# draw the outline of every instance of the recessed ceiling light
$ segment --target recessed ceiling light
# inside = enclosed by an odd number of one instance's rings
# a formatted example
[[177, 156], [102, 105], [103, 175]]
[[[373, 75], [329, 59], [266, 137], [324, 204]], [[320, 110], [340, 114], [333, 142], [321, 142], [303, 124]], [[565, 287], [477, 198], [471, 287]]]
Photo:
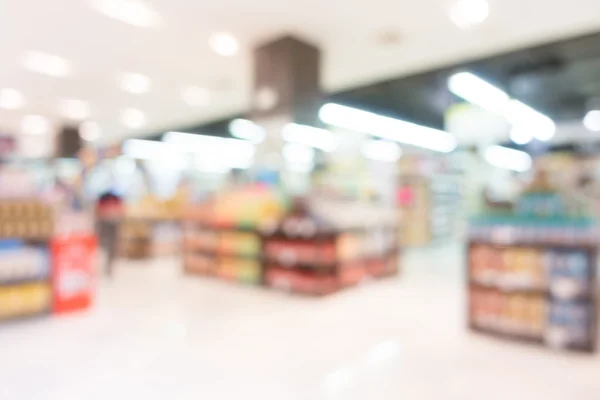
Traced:
[[596, 132], [600, 131], [600, 110], [593, 110], [588, 112], [585, 116], [583, 121], [584, 125], [588, 130]]
[[145, 124], [145, 116], [143, 112], [138, 109], [132, 108], [126, 108], [121, 114], [121, 121], [123, 125], [129, 128], [134, 129], [142, 128]]
[[21, 129], [22, 133], [29, 135], [41, 135], [49, 133], [51, 126], [50, 121], [45, 117], [38, 115], [27, 115], [22, 119], [21, 124]]
[[101, 134], [101, 129], [98, 123], [91, 121], [83, 122], [79, 128], [79, 132], [80, 136], [83, 140], [90, 141], [94, 141], [100, 138]]
[[137, 27], [149, 27], [157, 25], [160, 21], [160, 15], [145, 3], [138, 0], [96, 0], [93, 4], [96, 9], [105, 15], [109, 17]]
[[65, 59], [56, 55], [46, 53], [37, 51], [30, 51], [25, 54], [23, 62], [24, 67], [33, 72], [34, 72], [54, 77], [64, 77], [69, 75], [71, 68], [69, 62]]
[[0, 108], [10, 110], [14, 110], [22, 107], [25, 103], [25, 99], [21, 92], [11, 88], [0, 89]]
[[88, 103], [82, 100], [74, 99], [64, 99], [60, 101], [59, 107], [61, 115], [66, 118], [73, 120], [83, 120], [89, 117], [90, 113], [90, 108]]
[[207, 89], [199, 87], [193, 86], [189, 86], [184, 88], [182, 92], [182, 97], [183, 101], [189, 105], [194, 106], [203, 106], [208, 104], [210, 99], [210, 93]]
[[482, 23], [488, 18], [490, 10], [489, 4], [487, 0], [457, 0], [451, 7], [449, 12], [450, 18], [460, 29], [467, 29]]
[[239, 48], [239, 44], [236, 38], [232, 35], [228, 33], [221, 32], [213, 35], [209, 40], [209, 44], [212, 50], [219, 55], [223, 56], [228, 57], [234, 56], [238, 52]]
[[121, 87], [124, 91], [135, 94], [142, 94], [148, 92], [150, 89], [151, 82], [149, 78], [143, 74], [137, 73], [128, 73], [123, 74], [121, 82]]

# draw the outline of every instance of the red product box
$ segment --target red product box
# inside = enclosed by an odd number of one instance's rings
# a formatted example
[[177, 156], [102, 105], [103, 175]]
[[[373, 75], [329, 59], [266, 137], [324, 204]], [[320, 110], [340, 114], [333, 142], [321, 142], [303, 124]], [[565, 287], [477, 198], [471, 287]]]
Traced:
[[52, 270], [53, 313], [63, 313], [85, 309], [91, 305], [93, 297], [94, 275], [94, 266], [98, 246], [96, 236], [91, 234], [75, 234], [55, 237], [51, 240]]

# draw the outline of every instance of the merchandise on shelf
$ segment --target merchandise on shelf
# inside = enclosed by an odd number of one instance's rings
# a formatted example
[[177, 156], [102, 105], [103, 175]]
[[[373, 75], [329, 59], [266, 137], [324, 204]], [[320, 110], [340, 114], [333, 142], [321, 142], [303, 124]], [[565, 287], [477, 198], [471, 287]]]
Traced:
[[188, 273], [216, 276], [228, 280], [265, 285], [308, 294], [327, 294], [372, 278], [387, 276], [398, 272], [397, 259], [398, 246], [394, 212], [384, 213], [371, 206], [335, 204], [312, 199], [310, 210], [299, 202], [288, 213], [284, 214], [285, 204], [279, 195], [261, 188], [224, 194], [211, 202], [191, 207], [185, 215], [183, 246], [184, 250], [184, 270]]
[[477, 330], [534, 341], [552, 347], [584, 351], [594, 351], [596, 344], [596, 279], [598, 234], [596, 225], [592, 219], [582, 216], [578, 208], [568, 204], [557, 194], [549, 191], [546, 185], [538, 181], [535, 192], [526, 192], [515, 205], [515, 214], [485, 215], [472, 220], [469, 231], [468, 266], [470, 327]]
[[[330, 293], [371, 279], [395, 274], [398, 270], [397, 232], [395, 226], [386, 221], [395, 220], [387, 215], [383, 218], [367, 206], [358, 207], [354, 204], [328, 204], [322, 201], [316, 201], [309, 205], [300, 202], [270, 231], [264, 233], [265, 279], [267, 285], [300, 293], [321, 295]], [[357, 219], [361, 219], [362, 223], [357, 223]]]
[[402, 212], [401, 235], [402, 243], [409, 246], [424, 246], [436, 241], [452, 238], [455, 234], [460, 214], [461, 188], [459, 175], [439, 174], [432, 177], [416, 176], [403, 176], [402, 181], [397, 193], [397, 205]]

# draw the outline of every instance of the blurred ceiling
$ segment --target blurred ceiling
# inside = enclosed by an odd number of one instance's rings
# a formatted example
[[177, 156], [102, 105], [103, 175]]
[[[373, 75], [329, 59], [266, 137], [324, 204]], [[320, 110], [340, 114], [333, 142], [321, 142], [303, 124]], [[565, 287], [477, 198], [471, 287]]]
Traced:
[[[41, 114], [59, 122], [58, 104], [63, 99], [79, 99], [89, 103], [92, 119], [100, 123], [105, 141], [170, 129], [176, 126], [191, 126], [246, 112], [249, 108], [252, 79], [252, 49], [258, 44], [289, 32], [317, 44], [323, 51], [322, 86], [333, 98], [390, 112], [418, 122], [439, 126], [441, 112], [452, 98], [444, 91], [447, 69], [401, 79], [392, 78], [491, 55], [600, 29], [600, 2], [596, 0], [551, 1], [545, 0], [491, 0], [491, 17], [483, 24], [466, 32], [458, 28], [447, 18], [451, 0], [354, 0], [253, 1], [229, 0], [206, 2], [188, 0], [144, 1], [157, 24], [147, 27], [132, 26], [96, 11], [100, 1], [112, 5], [122, 0], [0, 0], [0, 25], [5, 38], [0, 44], [0, 88], [15, 88], [26, 97], [26, 106], [17, 110], [0, 110], [0, 130], [17, 132], [24, 114]], [[497, 82], [515, 95], [553, 116], [568, 117], [579, 116], [591, 98], [596, 98], [599, 84], [590, 84], [598, 75], [598, 39], [593, 36], [575, 45], [551, 45], [549, 50], [518, 52], [465, 65]], [[57, 55], [68, 61], [71, 72], [63, 78], [49, 77], [24, 70], [22, 62], [25, 52], [34, 50]], [[240, 41], [240, 51], [232, 57], [221, 57], [210, 49], [209, 38], [217, 32], [229, 32]], [[125, 72], [142, 73], [150, 79], [150, 90], [143, 94], [126, 93], [118, 85]], [[190, 85], [205, 89], [210, 100], [205, 104], [190, 106], [182, 101], [181, 92]], [[135, 129], [127, 128], [118, 121], [125, 108], [137, 108], [145, 114], [146, 124]]]

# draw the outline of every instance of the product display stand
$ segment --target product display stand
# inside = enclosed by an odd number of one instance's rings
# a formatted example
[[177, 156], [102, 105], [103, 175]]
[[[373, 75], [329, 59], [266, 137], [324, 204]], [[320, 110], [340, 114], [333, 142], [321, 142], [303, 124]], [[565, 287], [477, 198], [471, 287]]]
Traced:
[[262, 242], [259, 234], [255, 229], [233, 228], [221, 228], [208, 226], [199, 222], [187, 221], [184, 225], [183, 259], [185, 272], [191, 274], [199, 274], [218, 277], [225, 280], [241, 282], [251, 284], [261, 284], [263, 275], [262, 266]]
[[273, 231], [264, 235], [265, 281], [267, 285], [288, 291], [305, 294], [324, 295], [376, 278], [381, 278], [397, 274], [399, 253], [397, 231], [395, 225], [349, 226], [337, 226], [333, 223], [311, 213], [301, 202], [295, 206], [281, 221]]
[[214, 218], [214, 209], [208, 208], [203, 212], [200, 207], [187, 213], [183, 227], [184, 269], [185, 273], [212, 276], [231, 281], [270, 286], [292, 292], [313, 295], [325, 295], [372, 279], [395, 275], [398, 271], [398, 235], [394, 217], [387, 219], [393, 223], [382, 223], [381, 219], [373, 220], [373, 207], [354, 208], [346, 213], [341, 205], [332, 205], [339, 215], [361, 217], [365, 220], [361, 225], [353, 221], [343, 224], [333, 222], [333, 210], [325, 211], [332, 219], [327, 219], [312, 213], [299, 201], [288, 213], [273, 219], [273, 203], [263, 209], [263, 214], [272, 216], [258, 220], [247, 217], [244, 224], [240, 218], [235, 219], [239, 223], [231, 224], [232, 218]]
[[473, 330], [510, 338], [529, 341], [556, 348], [587, 352], [595, 352], [597, 335], [597, 254], [598, 238], [596, 224], [588, 217], [569, 216], [561, 199], [557, 194], [546, 192], [542, 193], [528, 193], [519, 200], [516, 214], [484, 215], [471, 221], [469, 234], [468, 255], [469, 326]]
[[53, 232], [53, 211], [51, 206], [32, 197], [31, 199], [20, 199], [0, 200], [0, 321], [10, 319], [31, 317], [50, 313], [52, 306], [51, 264], [49, 249], [49, 242]]

